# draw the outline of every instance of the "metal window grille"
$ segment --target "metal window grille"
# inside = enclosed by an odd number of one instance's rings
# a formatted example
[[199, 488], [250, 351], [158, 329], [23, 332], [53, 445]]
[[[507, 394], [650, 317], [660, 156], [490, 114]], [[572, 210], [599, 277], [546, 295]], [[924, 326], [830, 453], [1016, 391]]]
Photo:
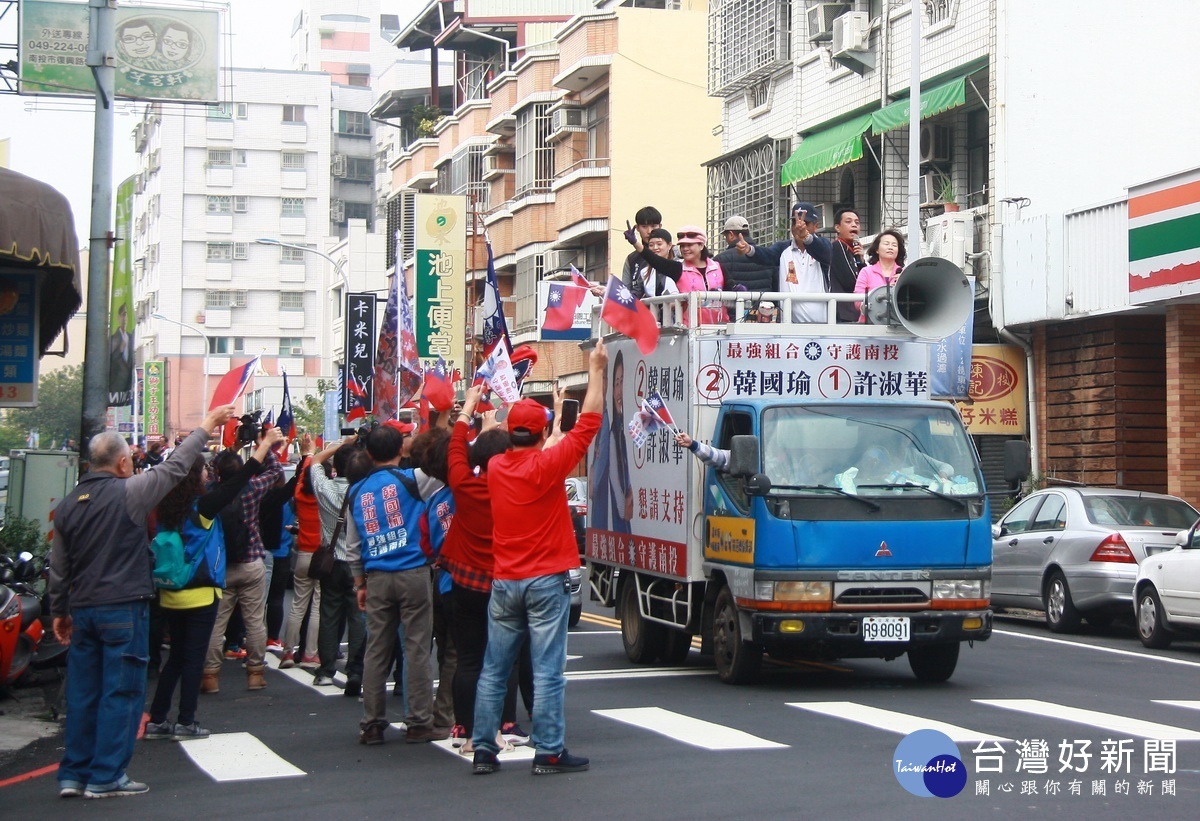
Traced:
[[281, 216], [286, 217], [304, 217], [304, 199], [300, 198], [282, 197]]
[[210, 242], [206, 244], [206, 259], [209, 261], [228, 261], [233, 259], [233, 243], [226, 243]]
[[770, 105], [773, 82], [770, 77], [759, 82], [749, 85], [745, 90], [746, 107], [751, 111]]
[[488, 100], [487, 86], [497, 75], [505, 70], [502, 52], [485, 57], [478, 57], [462, 52], [461, 63], [461, 76], [457, 82], [460, 98], [458, 104], [472, 100]]
[[537, 316], [537, 282], [541, 280], [545, 270], [545, 255], [535, 254], [516, 261], [514, 295], [516, 300], [515, 333], [522, 333], [536, 328]]
[[549, 191], [554, 177], [554, 145], [548, 142], [550, 127], [549, 103], [536, 103], [523, 108], [517, 115], [515, 140], [516, 148], [515, 160], [516, 196], [519, 197], [535, 193]]
[[401, 261], [415, 257], [415, 239], [414, 235], [415, 217], [415, 192], [406, 190], [398, 193], [387, 201], [386, 212], [386, 229], [387, 233], [386, 252], [386, 268], [391, 269], [396, 263], [396, 244], [394, 240], [396, 233], [400, 232], [401, 252]]
[[943, 22], [951, 16], [953, 0], [924, 0], [924, 6], [927, 24], [931, 25]]
[[709, 95], [724, 96], [790, 64], [791, 4], [786, 0], [714, 0], [709, 7], [710, 52], [709, 71]]
[[788, 191], [779, 185], [781, 167], [788, 155], [789, 143], [786, 139], [762, 142], [710, 165], [708, 169], [708, 223], [711, 237], [728, 217], [736, 214], [745, 217], [750, 225], [755, 242], [766, 242], [784, 238], [788, 235]]
[[304, 292], [300, 291], [281, 291], [279, 294], [279, 309], [282, 311], [295, 311], [304, 309]]
[[207, 213], [224, 215], [232, 213], [233, 204], [231, 196], [223, 195], [209, 195], [207, 198]]
[[233, 163], [232, 151], [227, 149], [208, 149], [208, 167], [231, 167]]
[[302, 152], [282, 152], [281, 157], [281, 168], [287, 170], [304, 170], [305, 166], [305, 154]]
[[[476, 210], [485, 211], [489, 208], [489, 200], [490, 184], [482, 179], [484, 154], [487, 149], [487, 145], [468, 145], [453, 156], [451, 160], [439, 167], [439, 185], [446, 184], [443, 193], [466, 196], [468, 211]], [[470, 222], [468, 222], [468, 234], [472, 231]]]
[[248, 196], [244, 195], [236, 195], [232, 197], [233, 203], [233, 211], [236, 213], [246, 213], [248, 210]]
[[281, 252], [280, 261], [284, 263], [305, 263], [305, 252], [300, 248], [281, 247]]

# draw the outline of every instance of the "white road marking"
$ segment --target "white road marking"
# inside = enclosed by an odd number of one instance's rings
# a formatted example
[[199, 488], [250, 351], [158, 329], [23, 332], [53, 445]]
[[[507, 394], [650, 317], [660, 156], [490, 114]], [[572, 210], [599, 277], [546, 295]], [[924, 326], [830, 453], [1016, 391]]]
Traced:
[[[536, 752], [532, 746], [517, 746], [510, 751], [498, 753], [498, 760], [503, 764], [513, 762], [532, 761]], [[473, 755], [469, 754], [465, 755], [460, 752], [460, 748], [453, 746], [453, 741], [461, 741], [456, 739], [445, 740], [432, 742], [433, 745], [453, 755], [458, 759], [468, 764], [473, 763]]]
[[948, 736], [956, 743], [968, 743], [986, 740], [1008, 741], [1004, 737], [986, 733], [918, 716], [874, 707], [853, 702], [787, 702], [788, 706], [851, 721], [871, 727], [904, 735], [923, 729], [932, 729], [940, 731]]
[[637, 669], [619, 669], [569, 672], [565, 674], [567, 681], [587, 681], [628, 679], [662, 677], [711, 676], [716, 676], [716, 671], [712, 668], [705, 669], [695, 668], [641, 668]]
[[1025, 639], [1098, 651], [1121, 656], [1172, 664], [1195, 668], [1200, 668], [1200, 662], [1191, 661], [1150, 653], [1098, 646], [1083, 642], [1003, 630], [993, 630], [993, 635], [1000, 635]]
[[245, 781], [302, 776], [307, 774], [279, 756], [252, 734], [243, 732], [212, 735], [208, 738], [183, 741], [180, 745], [193, 762], [217, 782]]
[[1194, 700], [1165, 700], [1157, 699], [1152, 702], [1171, 706], [1175, 706], [1187, 709], [1200, 710], [1200, 701]]
[[650, 731], [689, 745], [709, 750], [786, 749], [788, 745], [764, 739], [736, 729], [692, 717], [657, 707], [593, 710], [595, 714]]
[[1038, 716], [1088, 725], [1116, 733], [1163, 740], [1200, 741], [1200, 732], [1119, 715], [1084, 709], [1033, 699], [972, 699], [977, 703]]
[[315, 679], [314, 671], [299, 667], [284, 669], [278, 667], [280, 659], [272, 653], [268, 653], [265, 660], [266, 665], [283, 675], [323, 696], [342, 696], [346, 680], [345, 676], [340, 672], [335, 672], [334, 679], [335, 685], [318, 687], [313, 683]]

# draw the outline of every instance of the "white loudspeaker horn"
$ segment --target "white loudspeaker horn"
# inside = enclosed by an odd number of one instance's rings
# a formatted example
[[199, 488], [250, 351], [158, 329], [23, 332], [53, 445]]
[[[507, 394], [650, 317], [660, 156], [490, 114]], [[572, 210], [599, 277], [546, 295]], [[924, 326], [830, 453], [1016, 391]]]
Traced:
[[974, 299], [970, 282], [954, 262], [938, 257], [923, 257], [908, 264], [893, 284], [874, 289], [867, 294], [864, 303], [864, 312], [871, 324], [900, 325], [915, 336], [930, 339], [941, 339], [959, 330], [973, 309]]

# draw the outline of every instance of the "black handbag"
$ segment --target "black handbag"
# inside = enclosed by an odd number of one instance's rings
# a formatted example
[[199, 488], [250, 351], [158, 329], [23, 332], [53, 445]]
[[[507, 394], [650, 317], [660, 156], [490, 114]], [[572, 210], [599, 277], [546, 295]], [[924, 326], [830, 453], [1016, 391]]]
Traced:
[[309, 565], [308, 574], [309, 578], [319, 581], [325, 581], [332, 578], [336, 563], [334, 547], [338, 540], [345, 525], [345, 517], [349, 496], [347, 495], [343, 502], [335, 528], [329, 543], [324, 543], [314, 552]]

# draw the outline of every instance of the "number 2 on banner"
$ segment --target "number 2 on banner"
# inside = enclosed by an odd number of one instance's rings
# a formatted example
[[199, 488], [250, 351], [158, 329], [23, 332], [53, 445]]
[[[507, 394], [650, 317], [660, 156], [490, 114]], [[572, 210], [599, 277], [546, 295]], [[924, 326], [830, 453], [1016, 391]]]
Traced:
[[697, 376], [697, 389], [700, 396], [709, 401], [720, 401], [729, 390], [730, 382], [728, 373], [722, 366], [715, 364], [710, 364], [701, 368]]

